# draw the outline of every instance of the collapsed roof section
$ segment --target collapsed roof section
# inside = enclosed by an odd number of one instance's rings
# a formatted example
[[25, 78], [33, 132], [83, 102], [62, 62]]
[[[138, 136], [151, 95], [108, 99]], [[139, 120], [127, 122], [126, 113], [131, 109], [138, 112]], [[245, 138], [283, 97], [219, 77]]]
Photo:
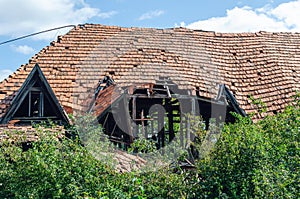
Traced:
[[[74, 113], [78, 110], [83, 111], [90, 108], [90, 103], [86, 100], [93, 96], [97, 88], [98, 80], [110, 75], [118, 87], [127, 87], [133, 84], [155, 84], [159, 77], [170, 78], [181, 90], [190, 90], [194, 96], [195, 92], [201, 97], [210, 99], [215, 97], [218, 92], [218, 85], [226, 85], [246, 113], [257, 112], [256, 107], [252, 105], [249, 96], [253, 96], [254, 99], [261, 99], [266, 105], [268, 114], [279, 112], [292, 100], [291, 96], [300, 88], [300, 33], [271, 33], [265, 32], [233, 34], [198, 31], [183, 28], [165, 29], [139, 28], [126, 28], [93, 24], [87, 24], [78, 26], [65, 35], [61, 36], [30, 59], [28, 64], [22, 66], [8, 78], [0, 83], [0, 118], [4, 117], [10, 108], [12, 102], [34, 66], [38, 63], [61, 105], [67, 113]], [[253, 118], [259, 118], [260, 114], [256, 114]]]
[[98, 120], [102, 125], [106, 134], [116, 143], [120, 144], [125, 148], [131, 144], [133, 140], [142, 137], [155, 141], [158, 148], [163, 147], [174, 139], [176, 134], [181, 140], [181, 144], [185, 145], [187, 141], [187, 133], [190, 139], [194, 135], [191, 129], [193, 129], [191, 122], [199, 121], [205, 123], [206, 128], [208, 128], [212, 119], [217, 123], [230, 122], [234, 122], [235, 118], [229, 112], [234, 112], [246, 116], [244, 110], [239, 107], [239, 105], [232, 94], [225, 85], [220, 85], [217, 96], [213, 99], [202, 97], [198, 93], [194, 93], [190, 90], [186, 89], [181, 89], [173, 82], [168, 78], [161, 77], [154, 83], [132, 85], [127, 87], [118, 87], [111, 78], [105, 76], [104, 80], [110, 80], [106, 82], [112, 82], [110, 85], [101, 83], [100, 92], [96, 92], [94, 104], [91, 110], [96, 115]]

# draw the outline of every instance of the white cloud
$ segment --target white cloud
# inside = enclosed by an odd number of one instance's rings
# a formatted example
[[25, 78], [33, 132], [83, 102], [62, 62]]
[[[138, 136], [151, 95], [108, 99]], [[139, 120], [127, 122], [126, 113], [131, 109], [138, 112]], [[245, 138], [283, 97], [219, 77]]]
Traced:
[[98, 16], [104, 19], [109, 18], [110, 18], [118, 13], [115, 11], [109, 11], [111, 12], [99, 13]]
[[284, 22], [288, 28], [292, 30], [299, 31], [300, 29], [300, 21], [299, 23], [300, 14], [299, 9], [300, 11], [300, 0], [296, 1], [287, 3], [284, 3], [275, 8], [276, 9], [271, 10], [271, 13], [275, 16], [280, 20]]
[[[36, 0], [28, 0], [24, 1], [18, 0], [0, 0], [0, 25], [1, 27], [0, 31], [0, 35], [12, 36], [14, 37], [22, 35], [52, 28], [69, 24], [78, 24], [87, 22], [87, 20], [93, 17], [97, 17], [104, 18], [110, 17], [117, 13], [113, 12], [103, 13], [97, 8], [90, 7], [84, 0], [42, 0], [44, 1]], [[49, 34], [44, 34], [39, 36], [40, 39], [44, 37], [49, 38]], [[55, 34], [55, 30], [52, 34], [52, 38]], [[64, 30], [64, 34], [68, 29]]]
[[11, 74], [14, 72], [8, 69], [0, 69], [0, 82], [6, 78]]
[[145, 13], [138, 18], [138, 20], [142, 20], [151, 19], [155, 17], [157, 17], [164, 14], [164, 11], [162, 10], [154, 10], [156, 11], [152, 11]]
[[230, 10], [227, 10], [226, 16], [222, 17], [215, 17], [205, 20], [195, 22], [185, 26], [192, 29], [210, 30], [220, 32], [254, 32], [262, 30], [266, 31], [277, 32], [291, 31], [292, 32], [300, 32], [300, 11], [300, 0], [290, 2], [281, 4], [275, 8], [270, 7], [270, 5], [266, 5], [265, 7], [254, 9], [250, 7], [236, 7]]
[[11, 45], [11, 46], [15, 51], [20, 53], [22, 54], [29, 55], [27, 54], [32, 54], [36, 51], [31, 47], [26, 45], [14, 46], [16, 45]]
[[175, 23], [175, 26], [176, 28], [181, 27], [185, 27], [186, 26], [185, 22], [180, 22], [179, 24]]

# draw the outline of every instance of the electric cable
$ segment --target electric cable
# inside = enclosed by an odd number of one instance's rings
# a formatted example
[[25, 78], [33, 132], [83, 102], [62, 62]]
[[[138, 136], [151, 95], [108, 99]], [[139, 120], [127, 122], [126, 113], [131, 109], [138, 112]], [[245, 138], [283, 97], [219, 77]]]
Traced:
[[23, 36], [9, 40], [2, 42], [0, 44], [1, 45], [5, 44], [19, 40], [29, 37], [44, 33], [60, 29], [71, 27], [76, 27], [76, 25], [66, 25], [64, 26], [58, 27], [42, 31], [38, 32]]

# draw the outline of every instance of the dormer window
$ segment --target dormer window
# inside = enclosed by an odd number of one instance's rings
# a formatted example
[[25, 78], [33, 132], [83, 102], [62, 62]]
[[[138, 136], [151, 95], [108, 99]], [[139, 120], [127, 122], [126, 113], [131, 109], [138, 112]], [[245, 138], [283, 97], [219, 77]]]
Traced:
[[68, 123], [68, 118], [59, 103], [55, 95], [43, 74], [40, 69], [38, 65], [36, 65], [25, 81], [23, 85], [20, 89], [13, 102], [11, 108], [1, 122], [2, 123], [7, 123], [11, 120], [19, 121], [19, 123], [23, 123], [43, 121], [47, 121], [48, 119], [62, 123]]
[[[23, 102], [18, 111], [15, 113], [14, 118], [15, 119], [17, 119], [21, 117], [38, 117], [51, 116], [51, 113], [47, 112], [46, 115], [44, 109], [45, 109], [45, 101], [43, 92], [41, 88], [39, 87], [34, 87], [32, 88], [31, 88]], [[49, 104], [46, 104], [47, 105], [49, 106]]]
[[44, 103], [43, 93], [40, 91], [30, 91], [29, 96], [29, 114], [28, 112], [29, 117], [43, 117], [44, 115], [43, 106], [44, 108]]

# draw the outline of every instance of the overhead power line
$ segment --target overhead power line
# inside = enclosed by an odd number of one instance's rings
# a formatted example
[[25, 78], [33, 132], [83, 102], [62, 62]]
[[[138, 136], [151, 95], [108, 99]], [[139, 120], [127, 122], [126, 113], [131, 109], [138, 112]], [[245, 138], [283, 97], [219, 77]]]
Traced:
[[63, 26], [59, 27], [46, 30], [38, 32], [23, 36], [9, 40], [2, 42], [0, 44], [1, 45], [12, 42], [23, 39], [29, 37], [44, 33], [60, 29], [71, 27], [76, 27], [76, 25], [65, 25], [67, 26]]

